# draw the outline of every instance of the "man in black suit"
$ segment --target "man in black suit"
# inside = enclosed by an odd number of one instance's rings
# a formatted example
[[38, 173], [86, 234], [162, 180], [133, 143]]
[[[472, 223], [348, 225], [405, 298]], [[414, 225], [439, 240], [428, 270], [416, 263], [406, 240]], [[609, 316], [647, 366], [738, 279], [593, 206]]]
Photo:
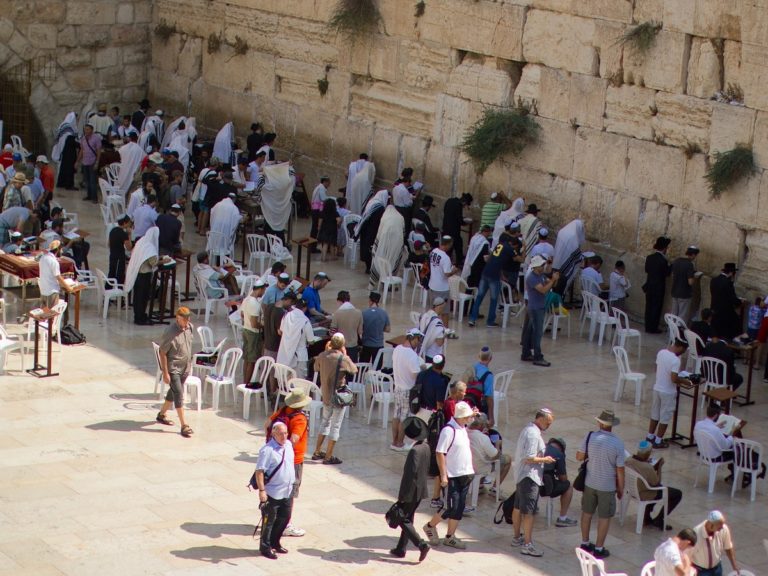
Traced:
[[429, 195], [425, 195], [421, 201], [421, 205], [414, 213], [413, 218], [420, 220], [424, 223], [425, 227], [424, 235], [428, 243], [433, 246], [437, 245], [436, 243], [438, 235], [438, 231], [433, 224], [429, 215], [429, 210], [434, 207], [434, 202], [433, 197]]
[[401, 533], [396, 547], [390, 550], [390, 554], [398, 558], [404, 558], [408, 539], [420, 550], [419, 563], [425, 559], [430, 549], [429, 543], [420, 538], [413, 526], [414, 514], [422, 499], [427, 495], [428, 487], [428, 476], [431, 453], [429, 445], [424, 441], [428, 434], [428, 427], [423, 420], [414, 416], [405, 419], [402, 424], [406, 436], [414, 441], [414, 445], [408, 453], [404, 467], [398, 498], [398, 502], [403, 512], [404, 519], [400, 525]]
[[726, 374], [703, 374], [708, 378], [716, 378], [718, 382], [723, 382], [735, 390], [743, 383], [743, 376], [736, 371], [735, 362], [735, 356], [733, 350], [729, 348], [725, 341], [720, 339], [716, 328], [711, 331], [710, 340], [706, 345], [701, 355], [703, 357], [711, 357], [725, 362], [726, 366]]
[[671, 241], [668, 237], [660, 236], [656, 241], [653, 248], [654, 252], [645, 259], [645, 270], [647, 277], [646, 282], [643, 287], [646, 301], [645, 316], [645, 332], [654, 334], [660, 333], [659, 324], [661, 318], [666, 288], [666, 279], [670, 274], [671, 268], [666, 256], [667, 249]]
[[713, 314], [712, 328], [724, 339], [730, 340], [743, 332], [742, 322], [737, 310], [743, 304], [736, 294], [733, 282], [737, 271], [735, 263], [730, 262], [725, 264], [720, 274], [712, 279], [710, 283], [711, 307]]

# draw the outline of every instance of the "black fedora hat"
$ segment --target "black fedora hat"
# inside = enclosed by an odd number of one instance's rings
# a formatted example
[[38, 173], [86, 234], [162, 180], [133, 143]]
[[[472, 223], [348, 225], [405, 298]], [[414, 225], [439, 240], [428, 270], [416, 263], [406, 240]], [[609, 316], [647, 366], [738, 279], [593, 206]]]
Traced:
[[428, 435], [428, 428], [425, 422], [420, 418], [414, 416], [410, 416], [404, 420], [402, 424], [404, 430], [405, 436], [418, 442], [426, 439]]

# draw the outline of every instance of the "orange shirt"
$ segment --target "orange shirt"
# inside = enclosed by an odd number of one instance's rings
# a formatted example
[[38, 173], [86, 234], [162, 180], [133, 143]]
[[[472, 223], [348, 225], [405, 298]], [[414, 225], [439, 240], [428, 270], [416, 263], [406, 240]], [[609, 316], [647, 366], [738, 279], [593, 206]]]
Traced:
[[270, 424], [276, 420], [281, 411], [285, 411], [288, 429], [289, 438], [294, 435], [298, 436], [299, 440], [293, 444], [294, 456], [294, 464], [299, 464], [303, 463], [304, 458], [308, 443], [308, 421], [307, 417], [301, 410], [297, 410], [289, 407], [284, 407], [272, 414], [269, 419]]
[[46, 165], [41, 170], [40, 177], [44, 190], [51, 193], [54, 189], [54, 173], [51, 167]]

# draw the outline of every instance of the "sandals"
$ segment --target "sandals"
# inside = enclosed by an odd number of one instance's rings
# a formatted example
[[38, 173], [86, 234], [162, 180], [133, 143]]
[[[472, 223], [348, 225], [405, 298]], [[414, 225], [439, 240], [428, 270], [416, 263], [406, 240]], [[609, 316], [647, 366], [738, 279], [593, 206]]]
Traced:
[[192, 436], [193, 432], [193, 431], [189, 425], [184, 425], [181, 429], [181, 434], [183, 437], [188, 438]]
[[329, 459], [323, 459], [323, 464], [330, 465], [335, 465], [342, 464], [342, 460], [341, 460], [335, 456], [334, 456]]
[[321, 451], [322, 452], [316, 452], [312, 454], [311, 459], [313, 461], [324, 460], [326, 455], [326, 453]]
[[156, 417], [156, 421], [159, 423], [169, 426], [173, 426], [174, 422], [168, 418], [165, 414], [159, 412]]

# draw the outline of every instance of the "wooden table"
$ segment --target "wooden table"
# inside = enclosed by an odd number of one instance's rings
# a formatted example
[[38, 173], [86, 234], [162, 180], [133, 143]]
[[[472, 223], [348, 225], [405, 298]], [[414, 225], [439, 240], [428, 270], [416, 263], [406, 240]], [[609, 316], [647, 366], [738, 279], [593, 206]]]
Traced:
[[[149, 303], [148, 318], [149, 322], [153, 324], [168, 324], [170, 319], [174, 318], [175, 314], [175, 295], [176, 265], [166, 266], [160, 265], [153, 273], [151, 286], [153, 286]], [[158, 312], [153, 312], [156, 299], [158, 304]], [[154, 297], [159, 289], [159, 295], [157, 299]], [[166, 310], [166, 301], [169, 300], [169, 306]]]
[[704, 392], [704, 396], [719, 403], [723, 408], [725, 414], [730, 414], [732, 400], [739, 396], [738, 393], [727, 387], [719, 388]]
[[727, 343], [727, 346], [731, 349], [738, 352], [746, 352], [747, 357], [746, 395], [737, 394], [738, 398], [743, 398], [743, 401], [735, 400], [734, 401], [741, 406], [753, 405], [755, 401], [751, 399], [751, 395], [753, 371], [755, 350], [759, 347], [759, 342], [754, 341], [744, 345], [738, 344], [731, 342]]
[[80, 306], [81, 298], [80, 293], [88, 287], [82, 284], [76, 284], [71, 287], [69, 291], [63, 291], [64, 299], [69, 306], [69, 297], [72, 293], [74, 296], [74, 327], [79, 330], [80, 310]]
[[[0, 273], [6, 273], [16, 277], [22, 282], [22, 306], [26, 299], [26, 282], [32, 280], [39, 278], [39, 264], [34, 257], [36, 253], [29, 255], [24, 255], [0, 254]], [[75, 274], [75, 267], [74, 262], [69, 259], [64, 259], [58, 258], [61, 274]]]
[[[42, 378], [60, 375], [52, 372], [52, 330], [54, 318], [58, 315], [51, 310], [43, 310], [36, 314], [30, 313], [30, 317], [34, 320], [34, 344], [33, 367], [25, 371], [35, 377]], [[47, 354], [47, 365], [41, 365], [39, 362], [39, 350], [40, 322], [47, 322], [47, 333], [48, 337]]]
[[188, 249], [183, 248], [177, 253], [173, 254], [174, 260], [180, 261], [185, 263], [186, 270], [185, 271], [185, 285], [184, 298], [181, 299], [182, 302], [194, 299], [194, 296], [190, 296], [190, 277], [192, 265], [191, 258], [194, 252]]
[[[675, 403], [675, 410], [673, 419], [672, 430], [670, 441], [678, 445], [682, 448], [688, 448], [697, 446], [694, 439], [694, 429], [696, 422], [698, 402], [699, 400], [699, 384], [693, 384], [690, 388], [681, 386], [677, 386], [677, 391]], [[692, 407], [689, 434], [688, 436], [678, 433], [678, 422], [680, 399], [681, 396], [692, 398]], [[687, 442], [680, 441], [685, 439]]]
[[308, 236], [307, 238], [297, 239], [290, 240], [292, 243], [298, 246], [298, 250], [296, 264], [296, 275], [299, 276], [301, 272], [302, 252], [303, 248], [307, 247], [307, 256], [305, 277], [310, 280], [311, 251], [312, 247], [317, 244], [317, 240]]

